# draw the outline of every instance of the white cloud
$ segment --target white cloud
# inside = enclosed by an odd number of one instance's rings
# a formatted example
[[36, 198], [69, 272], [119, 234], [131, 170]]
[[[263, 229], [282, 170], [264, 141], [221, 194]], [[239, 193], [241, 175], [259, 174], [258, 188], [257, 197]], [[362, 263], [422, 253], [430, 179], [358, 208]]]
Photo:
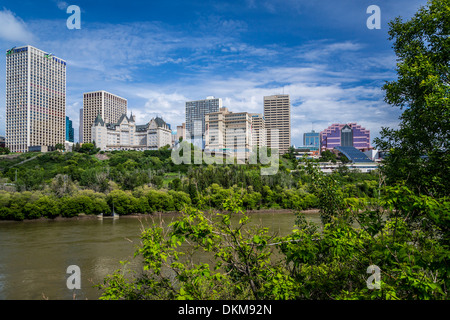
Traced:
[[[68, 61], [68, 105], [75, 110], [70, 115], [77, 129], [78, 110], [82, 103], [82, 93], [93, 90], [106, 90], [127, 98], [129, 106], [139, 124], [147, 123], [152, 117], [161, 116], [174, 128], [185, 121], [185, 102], [204, 98], [210, 95], [221, 97], [229, 110], [263, 113], [263, 96], [285, 92], [290, 94], [292, 109], [292, 135], [294, 144], [301, 145], [303, 132], [311, 130], [311, 122], [316, 132], [325, 129], [329, 124], [339, 122], [357, 122], [370, 130], [374, 138], [382, 126], [394, 126], [397, 121], [397, 113], [390, 107], [385, 105], [379, 83], [391, 76], [395, 57], [364, 56], [364, 45], [355, 41], [320, 40], [296, 47], [284, 47], [280, 44], [263, 45], [259, 46], [244, 42], [237, 36], [246, 26], [236, 21], [207, 21], [206, 26], [232, 32], [224, 37], [222, 32], [202, 32], [191, 33], [153, 22], [116, 25], [106, 23], [91, 25], [76, 32], [67, 31], [60, 21], [39, 21], [29, 22], [33, 30], [41, 30], [44, 40], [39, 45], [44, 50], [58, 50], [55, 54]], [[173, 73], [168, 80], [163, 75]]]
[[29, 43], [34, 37], [32, 33], [28, 30], [27, 26], [22, 19], [18, 17], [12, 12], [4, 8], [0, 13], [0, 39], [16, 43]]

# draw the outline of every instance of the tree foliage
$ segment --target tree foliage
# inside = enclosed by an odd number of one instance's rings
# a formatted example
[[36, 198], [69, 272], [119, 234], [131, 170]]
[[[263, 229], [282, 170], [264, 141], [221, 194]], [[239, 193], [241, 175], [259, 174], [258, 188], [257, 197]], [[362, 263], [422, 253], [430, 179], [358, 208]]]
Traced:
[[382, 128], [381, 138], [374, 140], [379, 149], [389, 151], [389, 155], [386, 160], [383, 168], [390, 182], [405, 181], [409, 187], [417, 193], [440, 196], [448, 193], [450, 189], [450, 151], [449, 147], [450, 135], [450, 40], [450, 8], [447, 0], [432, 0], [418, 11], [412, 19], [404, 22], [401, 18], [394, 19], [390, 24], [390, 40], [394, 40], [394, 49], [398, 60], [397, 67], [398, 79], [385, 84], [383, 88], [386, 92], [386, 102], [403, 110], [399, 129]]

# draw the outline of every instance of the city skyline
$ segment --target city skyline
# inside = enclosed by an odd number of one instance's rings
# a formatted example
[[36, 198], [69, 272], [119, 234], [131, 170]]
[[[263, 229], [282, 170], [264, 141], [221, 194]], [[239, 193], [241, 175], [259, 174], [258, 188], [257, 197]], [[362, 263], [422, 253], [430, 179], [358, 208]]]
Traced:
[[[185, 101], [194, 101], [212, 95], [223, 99], [223, 106], [238, 112], [263, 113], [263, 96], [286, 93], [291, 97], [292, 145], [301, 146], [303, 133], [312, 130], [321, 131], [333, 123], [357, 122], [371, 131], [371, 140], [377, 136], [382, 126], [397, 127], [400, 112], [383, 102], [384, 95], [381, 87], [385, 81], [395, 79], [395, 56], [387, 37], [388, 22], [398, 15], [407, 20], [425, 1], [400, 1], [394, 3], [359, 3], [355, 1], [344, 1], [338, 5], [323, 0], [313, 4], [305, 1], [221, 2], [215, 1], [199, 2], [195, 1], [152, 4], [136, 1], [126, 3], [97, 1], [93, 3], [82, 1], [71, 3], [50, 0], [37, 3], [31, 1], [25, 6], [6, 0], [0, 13], [0, 45], [5, 52], [13, 46], [32, 45], [61, 57], [67, 61], [67, 114], [73, 121], [76, 141], [78, 139], [79, 111], [83, 104], [83, 92], [102, 90], [115, 93], [129, 100], [129, 107], [139, 123], [160, 115], [175, 128], [185, 120]], [[81, 30], [67, 30], [66, 20], [70, 16], [64, 11], [70, 3], [81, 7]], [[366, 27], [367, 7], [372, 4], [380, 5], [381, 11], [381, 30], [370, 30]], [[0, 90], [0, 135], [5, 135], [5, 94]], [[0, 86], [5, 87], [5, 59], [0, 64]]]

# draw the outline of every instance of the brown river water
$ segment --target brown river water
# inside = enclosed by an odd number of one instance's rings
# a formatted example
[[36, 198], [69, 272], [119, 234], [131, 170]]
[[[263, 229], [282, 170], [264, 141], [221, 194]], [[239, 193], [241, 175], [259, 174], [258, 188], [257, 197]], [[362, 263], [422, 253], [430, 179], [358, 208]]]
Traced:
[[[139, 237], [143, 227], [149, 227], [153, 221], [147, 216], [121, 217], [117, 219], [78, 218], [16, 222], [0, 222], [0, 300], [56, 300], [87, 299], [92, 300], [97, 299], [102, 294], [94, 285], [102, 282], [105, 277], [121, 267], [120, 261], [127, 260], [133, 265], [139, 263], [132, 257], [140, 241]], [[281, 212], [254, 212], [250, 214], [252, 223], [260, 222], [264, 226], [268, 227], [270, 231], [283, 235], [288, 233], [293, 229], [295, 218], [294, 213], [283, 211]], [[78, 266], [80, 271], [80, 289], [68, 289], [67, 281], [71, 274], [67, 272], [67, 268], [72, 265]], [[318, 213], [306, 212], [306, 219], [320, 224], [320, 218]], [[165, 215], [163, 223], [168, 223], [178, 215]]]

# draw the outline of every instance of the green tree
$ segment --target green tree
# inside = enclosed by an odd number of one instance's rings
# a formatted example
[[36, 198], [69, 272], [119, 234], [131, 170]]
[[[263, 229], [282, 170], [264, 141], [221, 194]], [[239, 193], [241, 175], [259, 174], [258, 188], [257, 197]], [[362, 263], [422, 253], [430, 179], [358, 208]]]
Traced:
[[332, 161], [330, 162], [336, 163], [337, 157], [333, 152], [329, 150], [326, 150], [321, 153], [320, 161], [327, 162]]
[[348, 215], [346, 209], [342, 191], [339, 182], [334, 175], [329, 175], [325, 174], [318, 168], [316, 163], [312, 162], [311, 160], [307, 160], [305, 170], [311, 176], [312, 182], [310, 186], [311, 192], [317, 197], [321, 218], [323, 224], [331, 223], [335, 219], [341, 219], [345, 221], [351, 221], [352, 217]]
[[[103, 291], [101, 299], [250, 299], [292, 299], [297, 285], [278, 263], [272, 260], [273, 247], [268, 244], [272, 238], [268, 233], [267, 228], [257, 227], [251, 230], [248, 225], [249, 217], [239, 209], [239, 201], [235, 198], [229, 198], [223, 206], [229, 211], [224, 214], [208, 214], [186, 206], [181, 218], [173, 222], [166, 228], [156, 224], [144, 231], [141, 236], [142, 245], [135, 254], [143, 258], [144, 266], [139, 276], [131, 278], [121, 270], [107, 277], [99, 287]], [[201, 250], [210, 254], [213, 260], [211, 265], [204, 262], [195, 263], [192, 255], [185, 249], [187, 245], [195, 250]], [[231, 222], [236, 214], [239, 222]]]
[[79, 148], [79, 152], [84, 153], [90, 154], [94, 154], [98, 152], [98, 149], [96, 147], [94, 143], [83, 143], [81, 147]]
[[390, 24], [390, 40], [394, 40], [393, 47], [397, 56], [397, 69], [398, 79], [385, 84], [383, 88], [386, 92], [385, 101], [390, 104], [403, 110], [399, 129], [383, 128], [379, 138], [374, 140], [378, 148], [389, 152], [389, 156], [385, 159], [383, 169], [389, 183], [393, 184], [399, 181], [404, 181], [414, 192], [437, 196], [447, 194], [450, 189], [450, 152], [449, 148], [450, 138], [450, 42], [450, 8], [447, 0], [429, 0], [426, 6], [421, 8], [410, 21], [403, 21], [400, 17], [393, 20]]

